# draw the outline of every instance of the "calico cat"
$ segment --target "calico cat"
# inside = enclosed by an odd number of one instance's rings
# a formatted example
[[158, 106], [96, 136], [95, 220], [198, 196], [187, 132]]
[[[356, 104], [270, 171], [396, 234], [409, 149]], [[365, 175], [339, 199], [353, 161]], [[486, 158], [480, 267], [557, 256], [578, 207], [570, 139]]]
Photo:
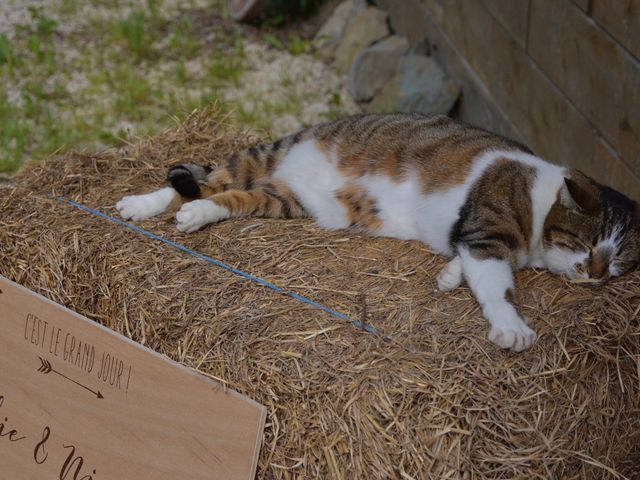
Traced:
[[185, 164], [171, 168], [167, 177], [171, 186], [144, 195], [126, 196], [115, 205], [124, 219], [142, 220], [175, 208], [178, 230], [189, 233], [225, 218], [250, 215], [276, 218], [313, 217], [319, 225], [329, 229], [358, 228], [374, 235], [419, 240], [451, 259], [436, 279], [441, 291], [457, 288], [465, 278], [490, 324], [489, 339], [501, 347], [519, 352], [531, 346], [537, 337], [513, 304], [514, 272], [525, 267], [546, 268], [558, 274], [600, 282], [626, 272], [640, 264], [640, 209], [636, 202], [574, 170], [547, 163], [516, 142], [443, 116], [429, 117], [416, 114], [370, 114], [350, 117], [318, 125], [270, 144], [255, 146], [231, 156], [217, 169]]

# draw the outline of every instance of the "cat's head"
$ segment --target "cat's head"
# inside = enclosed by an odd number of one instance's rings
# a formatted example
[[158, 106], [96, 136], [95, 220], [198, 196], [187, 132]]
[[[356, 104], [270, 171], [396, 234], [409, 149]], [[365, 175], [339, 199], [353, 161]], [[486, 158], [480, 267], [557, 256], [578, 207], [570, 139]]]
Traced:
[[599, 184], [577, 170], [571, 170], [560, 189], [557, 200], [551, 209], [544, 223], [543, 240], [543, 253], [545, 263], [551, 271], [573, 278], [580, 278], [604, 281], [611, 277], [618, 276], [640, 265], [640, 205], [614, 189]]

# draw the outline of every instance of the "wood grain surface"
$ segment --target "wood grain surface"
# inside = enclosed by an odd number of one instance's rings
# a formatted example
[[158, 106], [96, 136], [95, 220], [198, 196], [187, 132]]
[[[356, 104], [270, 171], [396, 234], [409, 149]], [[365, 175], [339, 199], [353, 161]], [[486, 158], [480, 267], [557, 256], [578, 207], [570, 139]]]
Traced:
[[254, 479], [266, 413], [263, 406], [200, 375], [158, 354], [0, 276], [0, 479], [94, 480], [101, 479]]

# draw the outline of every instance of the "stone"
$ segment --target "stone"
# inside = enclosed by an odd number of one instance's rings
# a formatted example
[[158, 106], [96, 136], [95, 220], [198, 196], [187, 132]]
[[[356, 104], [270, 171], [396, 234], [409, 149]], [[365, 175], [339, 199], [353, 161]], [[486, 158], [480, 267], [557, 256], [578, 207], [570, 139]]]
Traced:
[[387, 11], [389, 16], [391, 28], [396, 33], [407, 37], [411, 46], [413, 46], [422, 41], [428, 33], [428, 12], [421, 0], [375, 0], [376, 4]]
[[378, 8], [370, 6], [361, 12], [348, 24], [335, 53], [335, 63], [338, 70], [342, 72], [347, 72], [358, 54], [362, 49], [389, 35], [386, 12]]
[[409, 47], [408, 40], [404, 37], [394, 35], [384, 39], [360, 52], [351, 66], [347, 83], [347, 88], [353, 99], [357, 101], [369, 101], [384, 86], [394, 73], [399, 60]]
[[431, 115], [436, 114], [448, 114], [455, 103], [460, 93], [460, 87], [452, 81], [433, 58], [411, 54], [400, 60], [395, 74], [384, 86], [368, 106], [368, 111], [381, 113], [394, 112], [417, 112]]
[[346, 27], [350, 21], [367, 7], [366, 0], [346, 0], [341, 3], [335, 8], [330, 16], [317, 33], [313, 41], [313, 46], [326, 58], [332, 57], [339, 42], [342, 37]]

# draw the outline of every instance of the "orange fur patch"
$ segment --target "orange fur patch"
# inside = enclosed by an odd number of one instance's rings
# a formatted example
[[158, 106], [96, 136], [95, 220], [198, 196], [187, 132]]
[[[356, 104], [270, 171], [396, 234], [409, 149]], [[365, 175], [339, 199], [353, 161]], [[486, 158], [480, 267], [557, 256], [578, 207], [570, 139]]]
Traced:
[[337, 191], [336, 198], [346, 207], [348, 219], [351, 226], [361, 228], [368, 231], [377, 231], [383, 227], [383, 222], [378, 216], [378, 212], [375, 200], [368, 196], [364, 190], [358, 187], [351, 185]]

